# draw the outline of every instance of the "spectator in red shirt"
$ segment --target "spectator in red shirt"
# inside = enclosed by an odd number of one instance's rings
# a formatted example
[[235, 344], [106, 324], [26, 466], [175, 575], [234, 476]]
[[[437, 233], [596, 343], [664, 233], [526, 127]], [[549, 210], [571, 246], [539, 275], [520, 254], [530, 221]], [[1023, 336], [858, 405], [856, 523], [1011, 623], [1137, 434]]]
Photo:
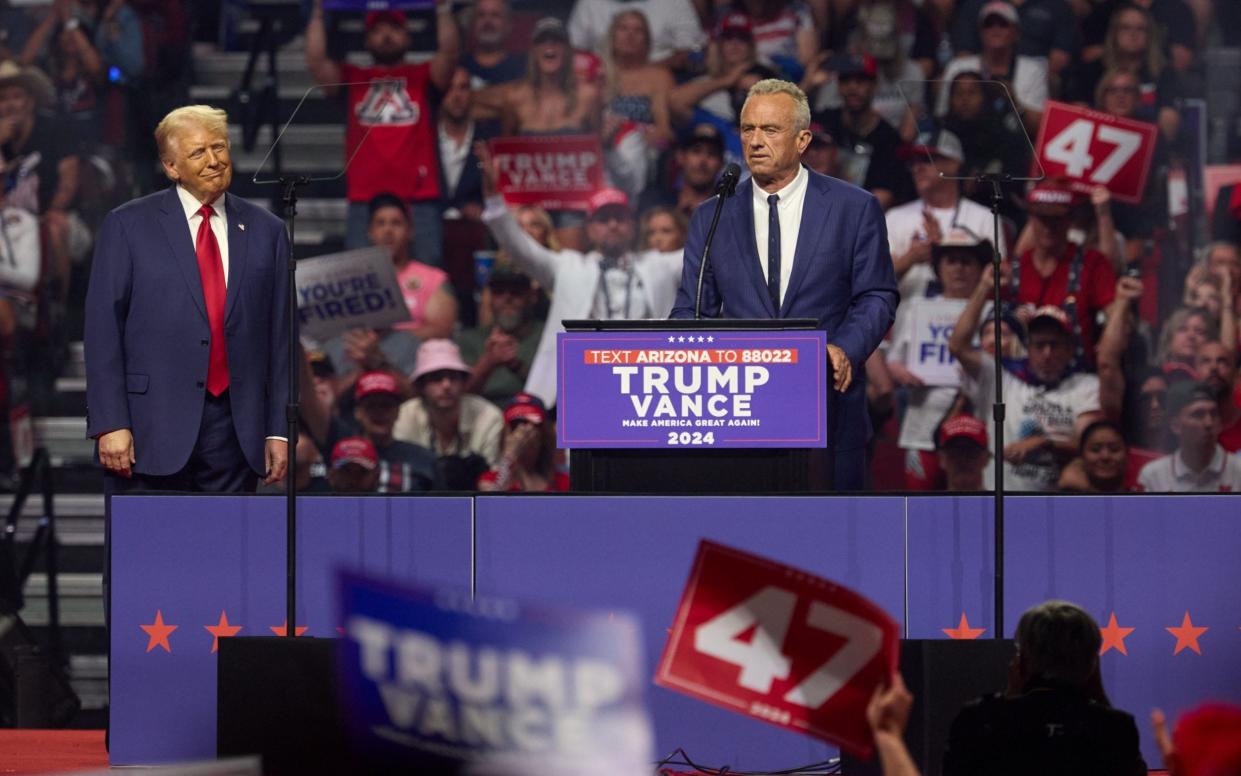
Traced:
[[404, 59], [412, 44], [404, 13], [397, 11], [377, 11], [366, 14], [365, 46], [375, 64], [364, 68], [330, 59], [321, 0], [316, 0], [306, 34], [306, 63], [313, 77], [330, 94], [335, 94], [342, 84], [347, 84], [347, 117], [345, 159], [352, 159], [347, 174], [348, 208], [346, 246], [352, 248], [367, 245], [368, 201], [388, 190], [412, 204], [416, 256], [435, 267], [442, 263], [442, 234], [436, 130], [430, 96], [431, 90], [447, 91], [459, 53], [459, 33], [448, 1], [437, 0], [437, 49], [429, 62], [408, 65]]
[[1112, 302], [1115, 294], [1116, 277], [1110, 261], [1100, 252], [1071, 243], [1068, 238], [1071, 210], [1081, 203], [1081, 197], [1069, 189], [1065, 181], [1050, 179], [1037, 186], [1026, 196], [1033, 246], [1020, 254], [1011, 271], [1010, 298], [1028, 313], [1039, 307], [1050, 305], [1063, 307], [1073, 321], [1078, 347], [1077, 359], [1080, 364], [1093, 364], [1096, 339], [1095, 322], [1097, 315]]
[[1234, 395], [1234, 386], [1236, 382], [1237, 370], [1235, 349], [1224, 346], [1221, 342], [1211, 341], [1202, 345], [1197, 352], [1196, 365], [1198, 379], [1210, 387], [1217, 395], [1221, 425], [1219, 444], [1230, 453], [1235, 453], [1241, 450], [1241, 408], [1237, 405]]
[[500, 460], [496, 468], [483, 473], [479, 478], [478, 489], [484, 491], [537, 492], [568, 491], [569, 477], [554, 467], [555, 448], [553, 427], [549, 422], [544, 404], [538, 397], [524, 392], [516, 394], [504, 410], [504, 428], [502, 432]]

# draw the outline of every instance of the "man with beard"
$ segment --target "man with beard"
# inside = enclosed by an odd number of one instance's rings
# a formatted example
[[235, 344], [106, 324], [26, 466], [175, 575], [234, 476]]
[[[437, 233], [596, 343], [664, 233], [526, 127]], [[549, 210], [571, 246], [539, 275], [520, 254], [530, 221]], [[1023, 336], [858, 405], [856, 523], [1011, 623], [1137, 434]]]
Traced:
[[528, 275], [508, 268], [495, 268], [489, 275], [487, 285], [490, 295], [491, 328], [477, 327], [463, 331], [456, 337], [464, 360], [473, 366], [466, 386], [467, 391], [484, 397], [502, 408], [523, 388], [543, 334], [544, 323], [532, 318], [537, 294]]
[[509, 37], [512, 31], [511, 9], [507, 0], [476, 0], [469, 26], [471, 47], [461, 55], [460, 64], [469, 73], [474, 89], [518, 80], [524, 75], [526, 67], [526, 57], [508, 50]]
[[863, 55], [838, 55], [824, 66], [836, 74], [842, 107], [824, 112], [814, 117], [838, 143], [840, 150], [840, 167], [844, 179], [867, 190], [875, 196], [884, 210], [907, 199], [912, 188], [908, 173], [899, 160], [898, 151], [902, 145], [898, 132], [873, 109], [878, 66], [872, 57]]
[[1215, 390], [1207, 383], [1182, 381], [1173, 384], [1168, 393], [1168, 411], [1171, 432], [1178, 441], [1178, 447], [1173, 453], [1146, 464], [1139, 475], [1139, 484], [1145, 492], [1241, 492], [1241, 457], [1229, 453], [1219, 444], [1220, 416]]
[[374, 11], [365, 17], [365, 45], [375, 64], [366, 68], [334, 61], [329, 56], [321, 0], [316, 0], [306, 34], [306, 63], [313, 77], [331, 95], [345, 82], [348, 102], [345, 159], [352, 159], [347, 174], [348, 205], [346, 246], [352, 248], [366, 246], [369, 200], [387, 190], [411, 204], [417, 257], [426, 263], [438, 266], [442, 263], [442, 229], [440, 221], [440, 187], [430, 90], [447, 91], [458, 58], [459, 34], [447, 0], [437, 1], [437, 49], [430, 61], [408, 65], [404, 61], [412, 43], [403, 11]]
[[643, 213], [653, 207], [662, 206], [675, 207], [688, 217], [697, 206], [714, 195], [716, 180], [724, 164], [724, 143], [720, 131], [710, 124], [699, 124], [681, 143], [675, 154], [677, 167], [680, 171], [680, 190], [673, 192], [660, 186], [651, 186], [640, 197], [638, 210]]
[[1236, 380], [1236, 351], [1225, 346], [1221, 342], [1213, 341], [1206, 343], [1199, 348], [1196, 358], [1196, 366], [1198, 379], [1208, 386], [1216, 395], [1221, 425], [1219, 444], [1232, 454], [1241, 450], [1241, 409], [1235, 401], [1234, 388]]
[[[1002, 359], [1003, 395], [1008, 408], [1004, 421], [1004, 477], [1007, 488], [1013, 491], [1051, 492], [1056, 488], [1063, 465], [1077, 455], [1079, 433], [1091, 423], [1102, 418], [1098, 376], [1074, 371], [1072, 364], [1075, 345], [1072, 322], [1063, 309], [1049, 305], [1036, 309], [1028, 325], [1028, 357], [1019, 361]], [[971, 382], [969, 391], [979, 417], [990, 417], [995, 395], [995, 361], [971, 342], [984, 306], [992, 294], [992, 268], [988, 265], [949, 337], [949, 349]]]

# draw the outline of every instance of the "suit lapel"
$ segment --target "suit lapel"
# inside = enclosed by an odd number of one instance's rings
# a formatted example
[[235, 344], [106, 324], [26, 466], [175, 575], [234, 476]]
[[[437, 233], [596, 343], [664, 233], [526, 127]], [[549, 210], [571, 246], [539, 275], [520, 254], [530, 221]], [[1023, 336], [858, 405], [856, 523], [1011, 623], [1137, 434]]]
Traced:
[[772, 305], [767, 290], [767, 285], [760, 262], [754, 221], [753, 190], [753, 179], [748, 179], [743, 184], [739, 185], [734, 198], [736, 206], [740, 210], [739, 221], [734, 221], [739, 231], [736, 236], [741, 249], [740, 257], [752, 285], [761, 292], [758, 294], [768, 317], [776, 317], [776, 311]]
[[827, 195], [825, 181], [813, 172], [808, 172], [807, 186], [789, 284], [784, 294], [781, 309], [781, 317], [787, 315], [791, 305], [795, 300], [799, 288], [809, 273], [811, 265], [814, 261], [814, 252], [819, 243], [820, 235], [827, 221], [831, 203]]
[[245, 280], [245, 272], [248, 260], [248, 235], [236, 196], [226, 195], [225, 200], [228, 224], [227, 229], [227, 236], [229, 256], [229, 268], [226, 295], [225, 322], [228, 321], [235, 307]]
[[194, 246], [189, 234], [189, 228], [182, 205], [174, 186], [168, 189], [160, 202], [160, 225], [169, 244], [174, 262], [180, 270], [200, 314], [207, 320], [201, 277]]

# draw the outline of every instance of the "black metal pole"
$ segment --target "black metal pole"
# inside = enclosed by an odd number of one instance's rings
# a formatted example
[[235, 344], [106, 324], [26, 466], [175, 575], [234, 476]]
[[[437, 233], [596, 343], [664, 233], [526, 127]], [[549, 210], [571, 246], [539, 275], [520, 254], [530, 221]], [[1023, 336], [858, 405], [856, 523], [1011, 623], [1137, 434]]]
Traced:
[[992, 189], [991, 208], [993, 220], [993, 318], [995, 350], [994, 363], [995, 398], [993, 408], [994, 434], [994, 456], [993, 460], [994, 480], [994, 639], [1004, 639], [1004, 490], [1003, 427], [1005, 418], [1002, 385], [1001, 344], [1001, 290], [1002, 278], [1000, 246], [1000, 205], [1002, 201], [1001, 180], [996, 176], [988, 176]]
[[725, 199], [733, 195], [740, 175], [740, 169], [737, 164], [733, 163], [727, 166], [716, 186], [716, 202], [712, 218], [706, 238], [697, 278], [694, 309], [694, 320], [701, 320], [701, 299], [704, 278], [714, 237]]
[[64, 665], [64, 656], [62, 649], [58, 580], [59, 567], [57, 534], [54, 507], [54, 489], [53, 470], [46, 450], [41, 449], [35, 457], [40, 466], [41, 487], [43, 506], [43, 519], [46, 526], [46, 566], [48, 605], [49, 645], [53, 659], [58, 667]]
[[282, 213], [288, 237], [289, 253], [287, 258], [288, 290], [286, 302], [288, 315], [288, 361], [289, 367], [288, 400], [286, 411], [288, 446], [288, 468], [286, 474], [286, 636], [294, 637], [296, 625], [296, 550], [297, 528], [296, 475], [297, 460], [296, 453], [299, 425], [299, 402], [300, 349], [297, 307], [296, 266], [294, 245], [297, 197], [297, 187], [309, 181], [305, 176], [281, 177], [281, 191]]

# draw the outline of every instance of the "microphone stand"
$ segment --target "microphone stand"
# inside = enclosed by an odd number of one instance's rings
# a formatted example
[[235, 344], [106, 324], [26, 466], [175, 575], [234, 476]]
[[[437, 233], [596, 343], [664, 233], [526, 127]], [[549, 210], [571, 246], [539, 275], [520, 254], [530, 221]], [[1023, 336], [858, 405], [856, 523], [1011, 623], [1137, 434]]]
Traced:
[[1006, 410], [1003, 400], [1001, 352], [1001, 257], [999, 249], [1001, 236], [1000, 227], [1000, 206], [1002, 202], [1001, 183], [1012, 181], [1011, 176], [1006, 174], [984, 174], [976, 177], [977, 182], [990, 185], [991, 192], [990, 207], [993, 225], [992, 257], [993, 277], [993, 318], [995, 349], [994, 366], [995, 396], [993, 406], [993, 424], [994, 454], [993, 461], [994, 479], [993, 508], [994, 556], [994, 639], [1004, 639], [1004, 483], [1003, 432]]
[[697, 277], [694, 310], [694, 320], [701, 320], [701, 301], [704, 277], [709, 260], [712, 244], [725, 199], [734, 193], [737, 181], [735, 176], [729, 175], [727, 171], [720, 181], [717, 187], [716, 201], [712, 218], [708, 231]]
[[296, 631], [296, 550], [297, 528], [296, 469], [297, 465], [296, 450], [298, 438], [300, 413], [299, 405], [300, 345], [294, 240], [297, 209], [297, 188], [309, 182], [308, 175], [282, 176], [279, 181], [281, 192], [281, 214], [284, 221], [289, 243], [289, 254], [287, 258], [288, 290], [286, 302], [288, 315], [288, 351], [289, 375], [286, 414], [288, 446], [288, 466], [285, 479], [286, 495], [286, 609], [287, 614], [285, 636], [293, 637]]

